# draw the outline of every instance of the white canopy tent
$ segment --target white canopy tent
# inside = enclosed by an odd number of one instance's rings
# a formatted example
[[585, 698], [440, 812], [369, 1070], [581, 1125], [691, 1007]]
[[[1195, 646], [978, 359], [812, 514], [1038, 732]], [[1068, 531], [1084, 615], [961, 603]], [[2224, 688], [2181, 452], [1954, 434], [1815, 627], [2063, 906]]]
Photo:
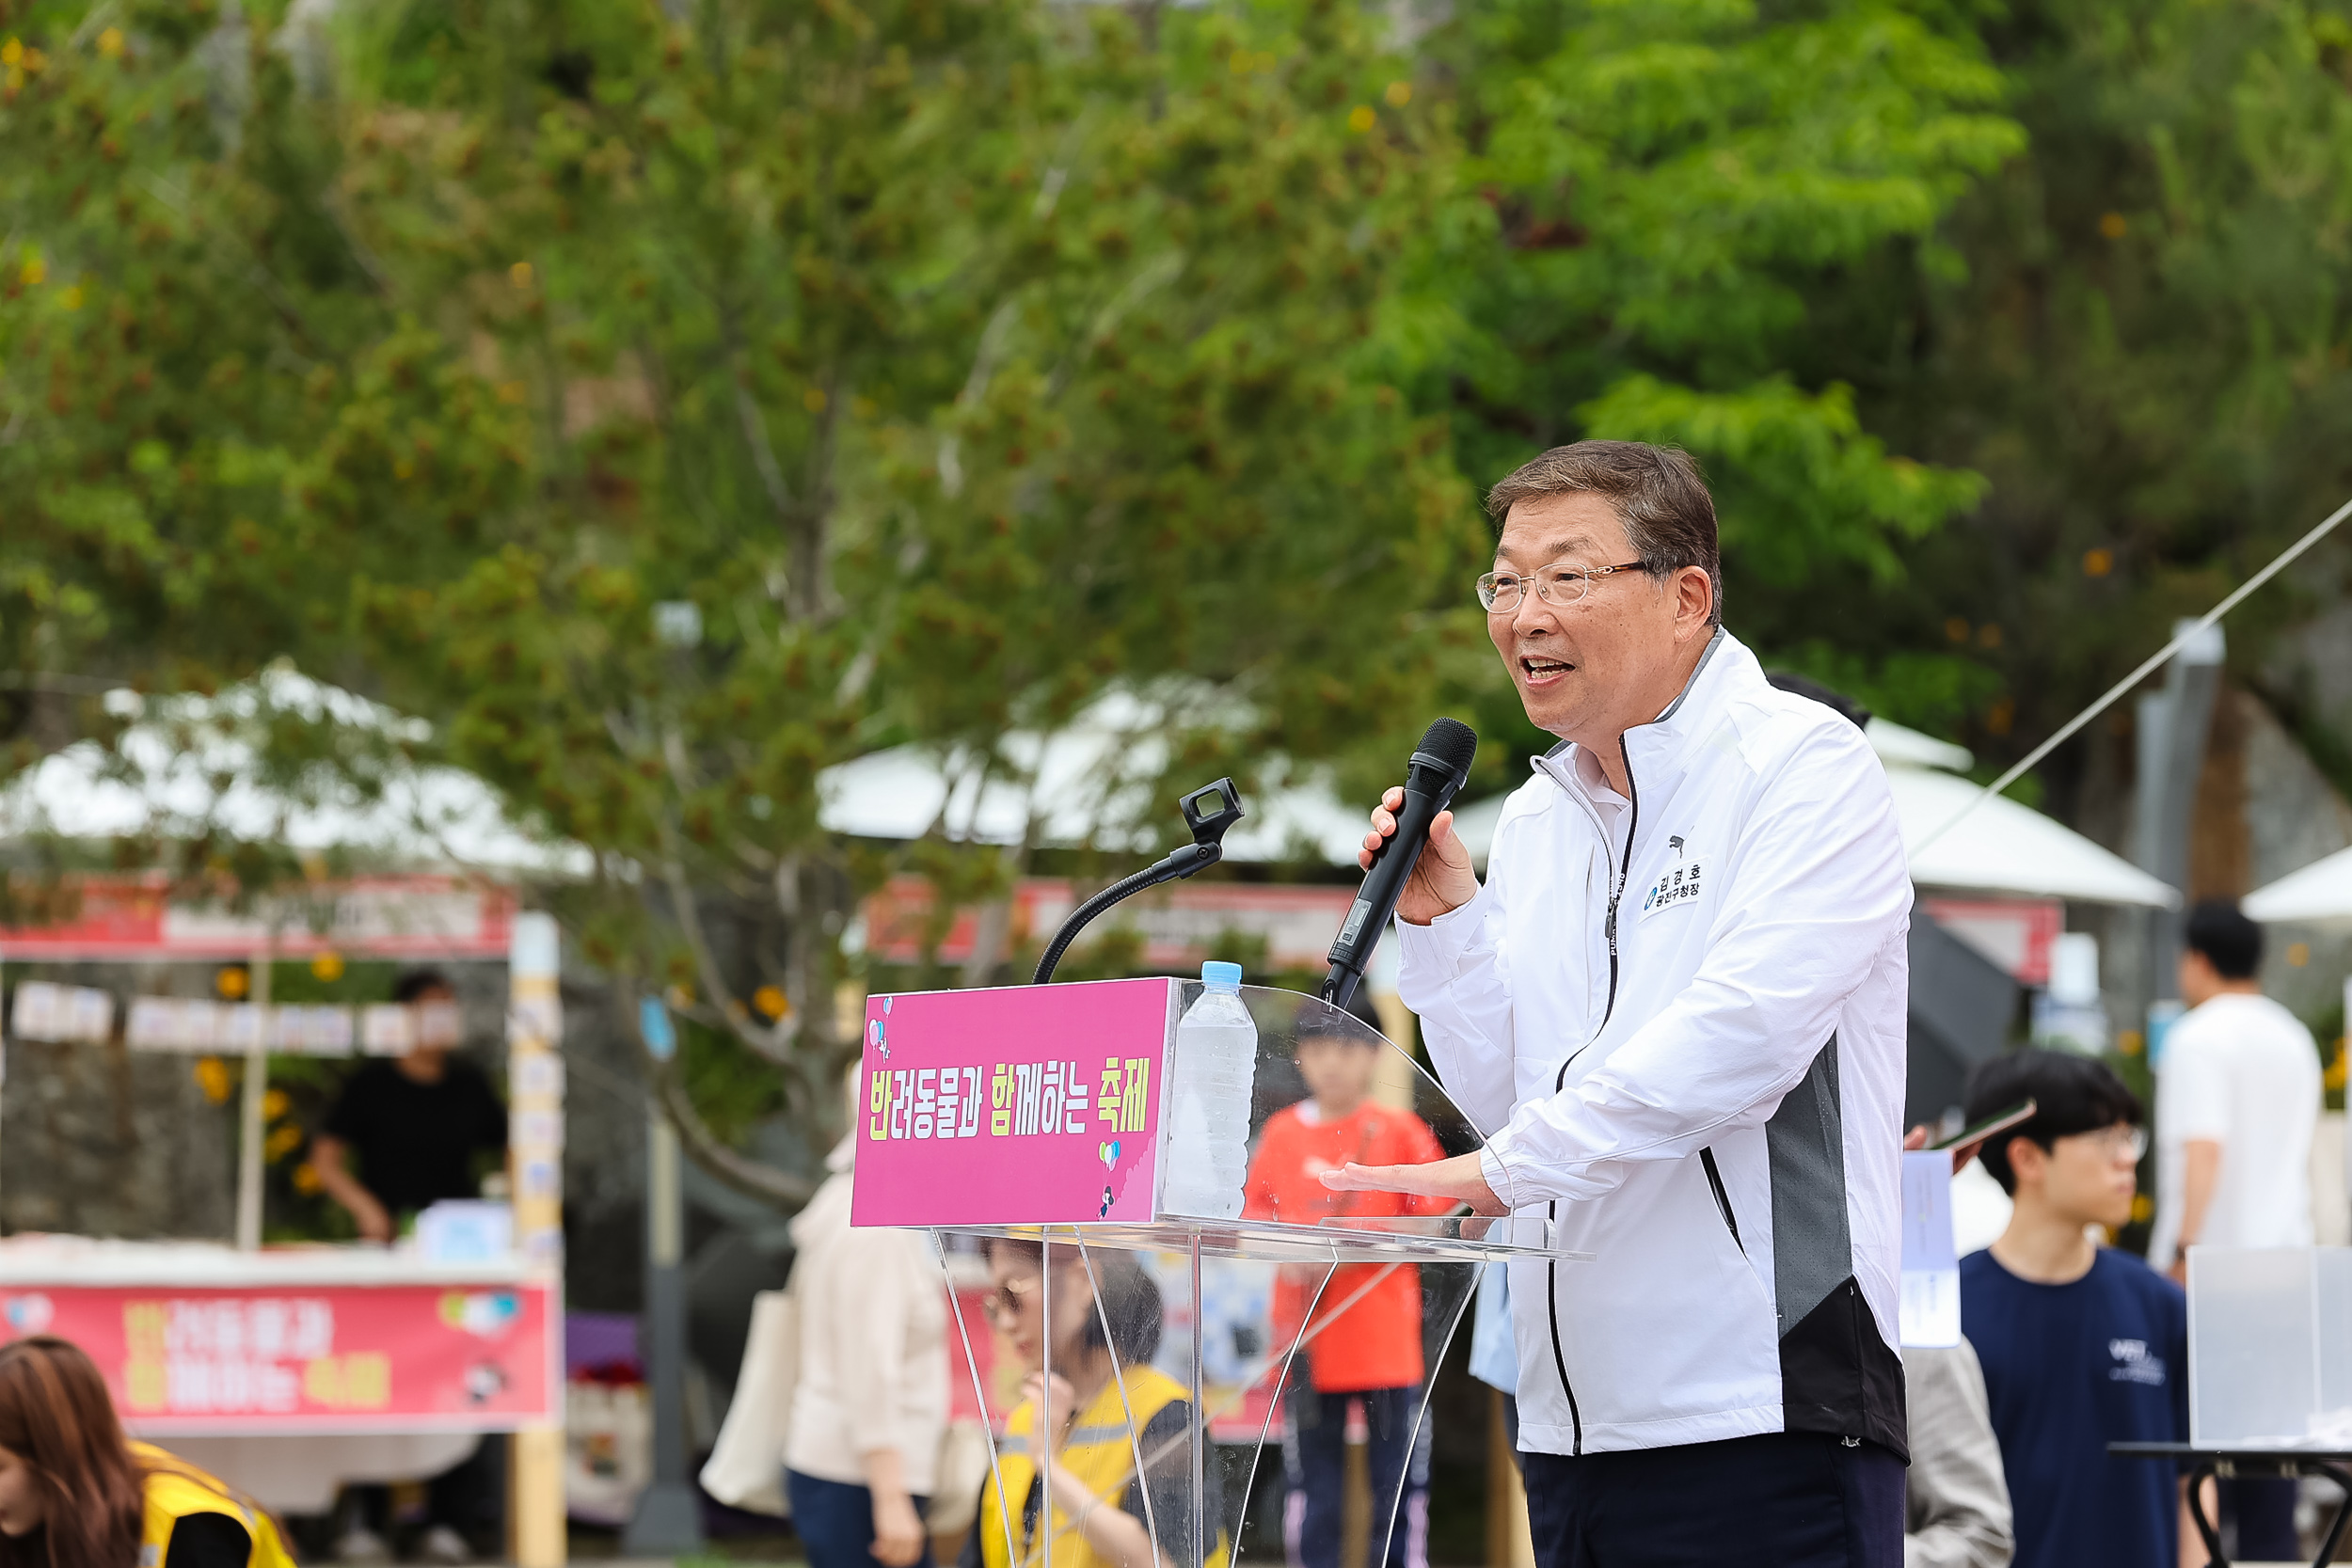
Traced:
[[[2173, 908], [2178, 896], [2168, 885], [2054, 819], [2006, 798], [1994, 798], [1969, 809], [1980, 787], [1957, 774], [1974, 762], [1967, 750], [1874, 718], [1867, 735], [1888, 775], [1915, 882], [1921, 887], [1976, 894], [2053, 898], [2157, 908]], [[1457, 830], [1483, 868], [1506, 797], [1492, 797], [1457, 811]], [[1958, 823], [1931, 843], [1925, 842], [1957, 817]]]
[[[937, 830], [953, 841], [1004, 845], [1028, 840], [1037, 845], [1141, 848], [1151, 838], [1139, 829], [1151, 784], [1166, 764], [1166, 710], [1160, 704], [1116, 692], [1098, 702], [1071, 725], [1045, 737], [1020, 732], [1006, 737], [1000, 768], [984, 770], [977, 755], [910, 746], [877, 752], [828, 770], [819, 779], [819, 823], [828, 830], [857, 837], [912, 840]], [[1364, 829], [1364, 810], [1344, 805], [1319, 771], [1279, 769], [1244, 802], [1248, 815], [1224, 839], [1225, 858], [1235, 863], [1306, 859], [1350, 864]]]
[[2344, 849], [2318, 861], [2246, 895], [2239, 906], [2247, 915], [2260, 922], [2332, 923], [2352, 922], [2352, 848]]
[[[191, 698], [134, 721], [114, 759], [88, 744], [56, 752], [0, 792], [0, 838], [45, 831], [72, 838], [213, 828], [305, 848], [347, 846], [403, 859], [511, 871], [580, 871], [585, 852], [542, 839], [505, 816], [488, 786], [458, 768], [387, 766], [378, 793], [363, 796], [325, 769], [278, 787], [256, 780], [254, 729], [273, 707], [402, 740], [416, 722], [287, 670], [204, 703]], [[1115, 692], [1052, 736], [1014, 734], [1003, 747], [1008, 766], [985, 774], [975, 756], [901, 746], [828, 770], [819, 781], [821, 823], [856, 837], [914, 840], [936, 830], [968, 843], [1140, 847], [1150, 783], [1165, 764], [1163, 704]], [[1973, 806], [1977, 786], [1956, 773], [1973, 761], [1966, 750], [1875, 719], [1869, 739], [1886, 767], [1916, 883], [1936, 889], [2156, 907], [2178, 901], [2165, 884], [2050, 818], [2004, 798]], [[1349, 866], [1364, 830], [1364, 803], [1343, 801], [1320, 769], [1276, 768], [1226, 843], [1228, 858], [1240, 863], [1302, 859]], [[2259, 919], [2352, 918], [2352, 850], [2253, 894], [2246, 908]], [[1482, 866], [1505, 799], [1496, 796], [1459, 809], [1457, 826]], [[1915, 847], [1958, 816], [1959, 825], [1924, 848]]]
[[[72, 839], [101, 839], [155, 832], [181, 838], [215, 831], [243, 840], [269, 840], [297, 850], [352, 849], [411, 864], [447, 865], [480, 871], [583, 873], [589, 866], [585, 849], [536, 836], [506, 816], [490, 786], [461, 768], [410, 766], [397, 753], [398, 743], [424, 740], [430, 731], [420, 721], [283, 668], [208, 699], [185, 697], [149, 703], [125, 690], [111, 695], [108, 706], [131, 721], [113, 756], [94, 743], [81, 742], [49, 755], [0, 791], [0, 840], [45, 833]], [[291, 714], [362, 739], [375, 754], [379, 789], [366, 793], [324, 765], [274, 782], [264, 779], [259, 737], [273, 713]]]

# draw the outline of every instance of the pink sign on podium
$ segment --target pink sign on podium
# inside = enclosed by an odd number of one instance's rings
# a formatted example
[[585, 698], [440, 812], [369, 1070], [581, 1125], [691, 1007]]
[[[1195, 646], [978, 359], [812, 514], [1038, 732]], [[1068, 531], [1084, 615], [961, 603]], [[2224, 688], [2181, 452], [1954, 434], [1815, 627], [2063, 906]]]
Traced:
[[872, 996], [867, 1000], [851, 1224], [859, 1226], [991, 1226], [1152, 1221], [1159, 1171], [1158, 1140], [1169, 1042], [1178, 1018], [1182, 981], [1155, 978]]

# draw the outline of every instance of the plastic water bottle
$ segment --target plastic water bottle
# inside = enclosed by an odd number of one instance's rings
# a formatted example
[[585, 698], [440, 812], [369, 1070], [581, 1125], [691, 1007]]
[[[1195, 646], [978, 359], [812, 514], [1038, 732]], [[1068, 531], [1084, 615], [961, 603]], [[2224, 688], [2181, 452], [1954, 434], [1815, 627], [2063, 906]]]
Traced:
[[1168, 1212], [1213, 1219], [1237, 1219], [1243, 1209], [1248, 1168], [1248, 1141], [1258, 1038], [1256, 1027], [1238, 991], [1243, 974], [1239, 964], [1213, 961], [1202, 964], [1203, 992], [1184, 1014], [1177, 1030], [1168, 1106], [1172, 1107], [1171, 1135], [1163, 1147], [1168, 1165], [1163, 1191], [1163, 1206]]

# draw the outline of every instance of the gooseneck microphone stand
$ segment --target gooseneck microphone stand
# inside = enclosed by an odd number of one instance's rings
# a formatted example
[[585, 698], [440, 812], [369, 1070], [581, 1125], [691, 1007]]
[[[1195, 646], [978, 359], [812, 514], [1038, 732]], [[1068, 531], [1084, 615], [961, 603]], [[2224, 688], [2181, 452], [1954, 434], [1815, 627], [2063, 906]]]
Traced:
[[1080, 905], [1062, 924], [1041, 958], [1032, 983], [1046, 984], [1070, 945], [1089, 922], [1115, 905], [1147, 889], [1173, 879], [1188, 878], [1222, 860], [1222, 836], [1244, 815], [1235, 787], [1228, 777], [1184, 797], [1179, 802], [1195, 841], [1174, 851], [1157, 863], [1111, 885]]

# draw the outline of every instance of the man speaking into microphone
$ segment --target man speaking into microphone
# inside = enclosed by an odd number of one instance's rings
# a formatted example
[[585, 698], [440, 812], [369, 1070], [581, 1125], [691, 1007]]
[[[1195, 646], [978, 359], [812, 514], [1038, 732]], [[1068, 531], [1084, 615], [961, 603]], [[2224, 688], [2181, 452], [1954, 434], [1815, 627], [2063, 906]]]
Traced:
[[[1752, 653], [1724, 630], [1717, 518], [1700, 473], [1685, 453], [1636, 443], [1590, 440], [1548, 451], [1498, 483], [1486, 503], [1500, 526], [1493, 570], [1476, 584], [1491, 636], [1534, 723], [1561, 739], [1504, 806], [1481, 886], [1448, 813], [1439, 813], [1398, 904], [1402, 996], [1421, 1018], [1432, 1063], [1464, 1111], [1491, 1135], [1483, 1152], [1412, 1167], [1349, 1165], [1324, 1178], [1335, 1187], [1428, 1194], [1554, 1219], [1559, 1249], [1591, 1259], [1509, 1264], [1525, 1475], [1535, 1554], [1543, 1568], [1756, 1564], [1785, 1568], [1897, 1568], [1902, 1560], [1905, 1414], [1896, 1331], [1909, 879], [1887, 783], [1861, 733], [1839, 714], [1769, 685]], [[1400, 791], [1374, 813], [1362, 863], [1393, 832]]]

